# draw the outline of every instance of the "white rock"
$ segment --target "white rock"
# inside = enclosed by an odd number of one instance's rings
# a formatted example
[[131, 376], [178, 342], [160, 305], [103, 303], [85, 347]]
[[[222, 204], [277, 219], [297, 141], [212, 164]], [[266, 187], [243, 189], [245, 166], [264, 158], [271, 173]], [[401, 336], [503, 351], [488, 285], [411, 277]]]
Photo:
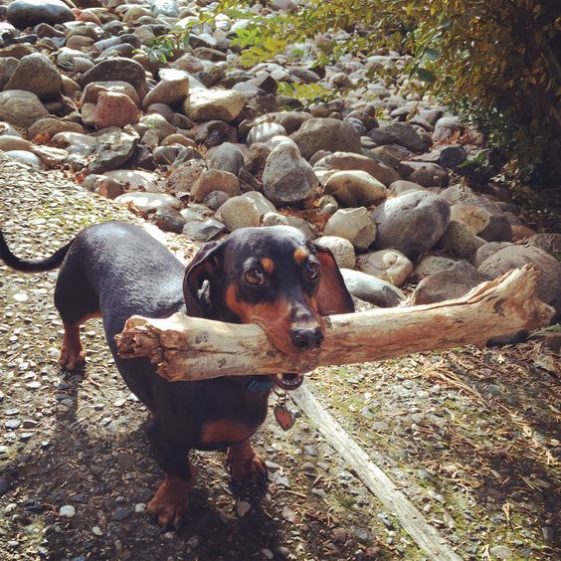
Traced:
[[324, 192], [332, 195], [344, 205], [350, 207], [368, 205], [374, 204], [386, 198], [390, 192], [381, 182], [365, 171], [360, 170], [336, 171], [327, 179]]
[[337, 264], [341, 268], [354, 268], [356, 257], [353, 245], [350, 241], [342, 237], [330, 236], [323, 236], [315, 240], [315, 243], [323, 247], [328, 249], [332, 252]]
[[256, 142], [266, 142], [270, 139], [278, 135], [286, 135], [287, 133], [286, 129], [280, 124], [272, 122], [263, 122], [252, 127], [247, 137], [246, 143], [248, 146]]
[[115, 201], [122, 204], [133, 204], [136, 208], [142, 212], [151, 212], [165, 208], [180, 208], [180, 204], [179, 200], [172, 196], [167, 194], [140, 192], [129, 192], [131, 193], [126, 193], [116, 198]]
[[244, 227], [259, 226], [261, 215], [254, 201], [249, 198], [242, 195], [230, 198], [218, 209], [217, 216], [227, 227], [231, 231]]
[[279, 213], [271, 211], [273, 212], [268, 212], [262, 216], [264, 226], [288, 225], [290, 224], [287, 217]]
[[132, 170], [123, 169], [119, 170], [113, 170], [105, 172], [104, 175], [128, 185], [132, 189], [143, 189], [153, 194], [160, 194], [161, 189], [158, 186], [158, 176], [154, 173], [147, 171], [136, 169]]
[[263, 195], [257, 191], [249, 191], [242, 196], [251, 199], [254, 203], [261, 217], [270, 212], [276, 212], [276, 207]]
[[377, 277], [391, 283], [396, 286], [401, 286], [413, 271], [414, 267], [412, 262], [403, 254], [397, 250], [387, 249], [365, 254], [358, 257], [356, 265], [357, 269], [366, 273]]
[[26, 150], [10, 150], [5, 152], [6, 155], [26, 165], [35, 169], [42, 169], [42, 164], [40, 159], [34, 154]]
[[356, 248], [365, 249], [369, 247], [374, 241], [376, 237], [376, 226], [365, 207], [359, 207], [351, 209], [339, 209], [331, 216], [326, 225], [324, 231], [325, 235], [342, 237], [349, 240]]
[[276, 135], [266, 140], [265, 144], [272, 150], [281, 144], [289, 144], [298, 150], [298, 146], [296, 144], [290, 137], [283, 135]]
[[240, 114], [246, 103], [245, 98], [241, 93], [233, 90], [206, 90], [198, 89], [193, 91], [184, 103], [184, 112], [190, 118], [196, 121], [219, 120], [230, 121], [236, 118]]

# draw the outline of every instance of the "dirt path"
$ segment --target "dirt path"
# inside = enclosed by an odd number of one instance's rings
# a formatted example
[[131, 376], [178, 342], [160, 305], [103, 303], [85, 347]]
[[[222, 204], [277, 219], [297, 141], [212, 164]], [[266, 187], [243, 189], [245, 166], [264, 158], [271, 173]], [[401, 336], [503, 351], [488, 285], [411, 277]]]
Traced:
[[[266, 489], [230, 490], [222, 453], [202, 453], [194, 457], [199, 473], [190, 517], [180, 533], [163, 533], [143, 510], [161, 475], [149, 454], [142, 428], [147, 413], [126, 389], [113, 365], [98, 323], [92, 320], [85, 328], [88, 356], [86, 376], [66, 376], [57, 366], [61, 324], [51, 302], [55, 273], [26, 276], [0, 268], [0, 392], [0, 560], [226, 560], [275, 559], [314, 560], [426, 559], [392, 516], [371, 496], [315, 430], [314, 423], [300, 415], [295, 428], [286, 434], [270, 420], [259, 433], [258, 446], [268, 457], [271, 482]], [[561, 559], [560, 535], [561, 475], [561, 410], [559, 406], [561, 383], [558, 360], [533, 343], [508, 350], [476, 352], [472, 350], [414, 357], [379, 364], [317, 371], [309, 382], [333, 414], [401, 488], [464, 559]], [[59, 176], [30, 171], [0, 155], [0, 223], [13, 248], [22, 256], [40, 256], [53, 251], [86, 225], [112, 218], [137, 220], [131, 213], [90, 194]], [[173, 250], [188, 258], [195, 248], [176, 237], [166, 236]]]

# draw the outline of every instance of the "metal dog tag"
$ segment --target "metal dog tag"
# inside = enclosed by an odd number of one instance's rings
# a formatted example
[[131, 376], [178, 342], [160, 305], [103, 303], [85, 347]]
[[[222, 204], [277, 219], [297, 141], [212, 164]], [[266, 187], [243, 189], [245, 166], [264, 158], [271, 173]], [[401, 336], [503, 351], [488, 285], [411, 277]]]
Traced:
[[275, 418], [277, 422], [284, 431], [288, 430], [292, 428], [295, 422], [295, 415], [291, 411], [287, 409], [285, 405], [276, 405], [273, 410]]
[[296, 419], [294, 413], [289, 410], [286, 405], [287, 397], [285, 392], [284, 394], [280, 395], [278, 403], [274, 407], [273, 412], [276, 420], [280, 427], [285, 431], [291, 429], [295, 423]]

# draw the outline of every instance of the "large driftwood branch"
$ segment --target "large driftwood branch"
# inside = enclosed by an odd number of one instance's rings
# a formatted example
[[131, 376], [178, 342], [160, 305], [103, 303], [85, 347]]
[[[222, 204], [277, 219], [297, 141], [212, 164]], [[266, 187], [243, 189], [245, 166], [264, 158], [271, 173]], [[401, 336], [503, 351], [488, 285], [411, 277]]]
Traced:
[[136, 316], [129, 319], [117, 341], [121, 358], [147, 357], [157, 366], [159, 374], [171, 381], [207, 379], [220, 376], [270, 374], [282, 372], [307, 372], [318, 366], [337, 365], [382, 360], [421, 351], [439, 350], [468, 344], [483, 346], [491, 338], [523, 330], [530, 330], [548, 324], [554, 313], [553, 309], [539, 300], [536, 294], [537, 272], [527, 266], [510, 272], [492, 281], [483, 283], [461, 298], [428, 305], [374, 310], [366, 312], [326, 317], [325, 339], [320, 349], [287, 355], [273, 347], [259, 326], [230, 324], [198, 318], [191, 318], [179, 313], [165, 319], [152, 319]]

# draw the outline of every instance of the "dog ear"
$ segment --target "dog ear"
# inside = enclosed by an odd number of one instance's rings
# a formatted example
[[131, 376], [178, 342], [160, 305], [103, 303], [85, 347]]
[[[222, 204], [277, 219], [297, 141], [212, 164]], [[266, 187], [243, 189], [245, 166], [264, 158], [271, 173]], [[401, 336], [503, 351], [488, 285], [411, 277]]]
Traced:
[[351, 296], [346, 287], [341, 273], [333, 255], [329, 249], [314, 244], [314, 252], [320, 263], [321, 268], [319, 285], [316, 295], [316, 300], [320, 314], [324, 316], [326, 315], [350, 313], [354, 312], [354, 304]]
[[211, 284], [219, 278], [223, 270], [222, 263], [222, 250], [223, 242], [208, 242], [196, 254], [186, 270], [183, 283], [183, 291], [188, 315], [193, 317], [212, 318], [212, 304], [210, 296], [211, 288]]

